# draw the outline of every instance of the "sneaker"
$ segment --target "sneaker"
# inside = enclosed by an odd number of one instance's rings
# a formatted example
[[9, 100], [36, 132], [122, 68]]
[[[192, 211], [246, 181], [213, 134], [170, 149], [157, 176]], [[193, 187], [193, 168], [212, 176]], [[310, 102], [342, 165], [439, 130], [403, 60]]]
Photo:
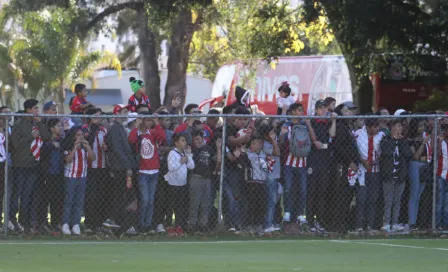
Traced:
[[64, 224], [62, 227], [62, 233], [65, 235], [71, 235], [70, 229], [68, 225], [69, 224]]
[[392, 226], [392, 231], [399, 232], [401, 232], [405, 230], [405, 227], [403, 226], [401, 226], [397, 224], [396, 224]]
[[177, 233], [175, 228], [171, 227], [170, 226], [167, 230], [167, 232], [168, 236], [169, 236], [173, 237], [178, 235], [178, 233]]
[[175, 229], [176, 233], [180, 236], [184, 236], [185, 235], [184, 231], [181, 226], [177, 226]]
[[236, 230], [234, 227], [232, 227], [228, 229], [228, 232], [234, 233]]
[[147, 233], [148, 235], [152, 235], [156, 234], [156, 231], [155, 230], [150, 228], [151, 229], [148, 229]]
[[419, 230], [417, 226], [418, 225], [413, 224], [415, 225], [410, 225], [409, 227], [410, 231], [418, 231]]
[[283, 222], [290, 222], [291, 220], [291, 214], [289, 212], [285, 212], [283, 218]]
[[15, 223], [14, 228], [15, 226], [15, 230], [18, 232], [22, 232], [20, 233], [24, 232], [25, 229], [23, 227], [20, 223]]
[[165, 233], [166, 231], [163, 225], [164, 224], [158, 224], [156, 230], [157, 233]]
[[279, 224], [275, 224], [274, 227], [274, 231], [281, 231], [282, 229], [280, 225]]
[[104, 226], [108, 228], [119, 228], [121, 227], [117, 224], [116, 224], [114, 220], [108, 219], [103, 223], [103, 227]]
[[134, 227], [132, 226], [124, 233], [127, 235], [138, 235], [138, 233]]
[[72, 229], [72, 234], [78, 236], [80, 236], [81, 235], [80, 226], [77, 224], [73, 226]]
[[381, 231], [388, 232], [390, 231], [390, 225], [384, 225], [381, 229]]
[[313, 225], [314, 227], [317, 231], [318, 232], [323, 233], [325, 232], [325, 228], [322, 227], [319, 223], [320, 222], [315, 221]]
[[355, 231], [359, 233], [364, 232], [364, 229], [363, 228], [359, 228]]
[[297, 217], [297, 222], [301, 224], [308, 224], [307, 220], [306, 220], [305, 216], [302, 215]]
[[14, 231], [15, 230], [14, 223], [13, 225], [12, 221], [8, 221], [8, 225], [7, 226], [9, 231]]
[[263, 235], [264, 233], [264, 228], [261, 226], [256, 226], [252, 229], [254, 229], [254, 233], [256, 234]]
[[275, 228], [274, 227], [271, 227], [264, 229], [265, 234], [266, 233], [270, 233], [275, 232]]

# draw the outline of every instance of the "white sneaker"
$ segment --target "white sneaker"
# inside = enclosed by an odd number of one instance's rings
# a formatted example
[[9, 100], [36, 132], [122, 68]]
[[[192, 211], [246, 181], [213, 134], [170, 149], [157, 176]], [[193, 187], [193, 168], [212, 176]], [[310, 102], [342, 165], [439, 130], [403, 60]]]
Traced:
[[381, 229], [381, 231], [388, 232], [390, 231], [390, 225], [384, 225]]
[[16, 223], [15, 227], [16, 231], [20, 232], [24, 232], [24, 230], [23, 225], [22, 227], [20, 223]]
[[306, 220], [305, 216], [302, 215], [297, 217], [297, 221], [301, 224], [308, 224], [307, 220]]
[[363, 228], [359, 228], [355, 231], [358, 232], [364, 232], [364, 229]]
[[69, 227], [68, 224], [64, 224], [62, 227], [62, 233], [65, 235], [71, 235], [71, 232]]
[[156, 230], [157, 233], [165, 233], [166, 231], [164, 228], [163, 224], [158, 224]]
[[227, 231], [232, 233], [236, 231], [237, 230], [233, 227], [232, 227], [228, 229], [229, 230]]
[[282, 230], [280, 225], [279, 224], [275, 224], [277, 225], [274, 225], [274, 231], [281, 231]]
[[264, 232], [267, 233], [271, 233], [275, 231], [275, 228], [274, 227], [271, 227], [264, 229]]
[[400, 232], [405, 230], [405, 227], [397, 224], [392, 226], [392, 231]]
[[7, 226], [9, 231], [14, 231], [15, 229], [14, 224], [10, 221], [8, 221], [8, 225]]
[[286, 222], [290, 222], [291, 220], [291, 214], [289, 212], [285, 212], [283, 217], [283, 221]]
[[81, 234], [80, 227], [77, 223], [77, 225], [74, 225], [72, 228], [72, 234], [75, 235], [80, 236]]

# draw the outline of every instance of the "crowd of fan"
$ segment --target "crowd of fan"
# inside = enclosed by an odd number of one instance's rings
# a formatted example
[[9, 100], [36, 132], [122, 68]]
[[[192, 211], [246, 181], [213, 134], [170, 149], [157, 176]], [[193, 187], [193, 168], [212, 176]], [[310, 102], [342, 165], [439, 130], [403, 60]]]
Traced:
[[[173, 99], [173, 108], [151, 109], [142, 81], [131, 78], [131, 87], [134, 92], [127, 105], [116, 105], [111, 115], [104, 117], [105, 113], [87, 101], [86, 87], [80, 83], [75, 87], [76, 97], [69, 103], [73, 114], [86, 114], [85, 118], [56, 118], [58, 105], [52, 101], [44, 104], [42, 112], [56, 117], [39, 117], [38, 100], [31, 99], [24, 101], [24, 112], [35, 116], [16, 118], [13, 122], [5, 117], [0, 119], [0, 170], [3, 177], [8, 170], [9, 221], [5, 222], [10, 231], [32, 233], [54, 233], [81, 235], [81, 228], [86, 233], [114, 230], [129, 234], [166, 233], [171, 236], [181, 236], [187, 233], [208, 233], [216, 227], [218, 220], [216, 204], [222, 176], [223, 219], [228, 231], [238, 233], [244, 232], [267, 233], [282, 231], [290, 233], [335, 231], [344, 233], [350, 230], [361, 232], [418, 230], [418, 212], [431, 213], [419, 206], [424, 189], [432, 184], [433, 163], [437, 163], [437, 227], [448, 228], [448, 125], [445, 119], [440, 121], [439, 131], [434, 131], [434, 118], [416, 118], [402, 109], [387, 118], [377, 118], [390, 113], [384, 108], [364, 119], [355, 117], [356, 107], [352, 102], [337, 103], [331, 96], [314, 104], [316, 118], [306, 119], [302, 105], [291, 98], [289, 85], [285, 82], [280, 86], [278, 98], [278, 118], [246, 117], [251, 114], [248, 91], [238, 86], [236, 90], [237, 102], [222, 109], [222, 114], [233, 114], [225, 119], [217, 117], [208, 117], [201, 123], [199, 105], [189, 104], [184, 109], [187, 118], [178, 123], [178, 118], [163, 118], [175, 111], [180, 102], [178, 98]], [[434, 144], [437, 140], [438, 157], [434, 158]], [[1, 113], [9, 113], [9, 107], [0, 107]], [[211, 109], [209, 115], [219, 114], [219, 110]], [[350, 119], [341, 119], [336, 116], [354, 116]], [[10, 146], [5, 146], [8, 133]], [[81, 224], [83, 214], [86, 220]]]

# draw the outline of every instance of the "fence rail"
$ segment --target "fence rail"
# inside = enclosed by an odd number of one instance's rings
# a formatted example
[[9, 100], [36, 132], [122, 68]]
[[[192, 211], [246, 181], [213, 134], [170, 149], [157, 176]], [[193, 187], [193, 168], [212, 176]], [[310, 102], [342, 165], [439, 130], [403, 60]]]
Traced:
[[31, 235], [82, 235], [111, 233], [117, 235], [146, 235], [159, 233], [171, 236], [181, 236], [187, 233], [200, 235], [223, 230], [236, 234], [271, 235], [277, 233], [292, 235], [322, 235], [334, 233], [371, 234], [402, 234], [425, 231], [444, 230], [448, 228], [448, 195], [445, 191], [448, 167], [447, 146], [448, 133], [446, 116], [435, 115], [379, 116], [340, 116], [333, 118], [325, 116], [197, 115], [141, 115], [137, 116], [85, 115], [54, 115], [0, 114], [0, 175], [4, 176], [3, 193], [3, 235], [8, 236], [23, 233]]

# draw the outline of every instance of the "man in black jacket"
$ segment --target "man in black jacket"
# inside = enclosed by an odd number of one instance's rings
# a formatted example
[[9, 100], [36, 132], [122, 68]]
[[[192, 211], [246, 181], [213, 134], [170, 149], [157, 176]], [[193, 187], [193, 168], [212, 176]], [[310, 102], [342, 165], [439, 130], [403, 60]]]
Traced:
[[400, 210], [401, 199], [405, 186], [405, 182], [408, 172], [408, 163], [411, 159], [413, 155], [407, 140], [403, 138], [402, 132], [403, 128], [401, 121], [401, 119], [394, 119], [391, 124], [391, 135], [384, 138], [381, 142], [380, 147], [381, 151], [380, 166], [383, 183], [384, 205], [384, 223], [382, 229], [384, 231], [403, 231], [404, 227], [398, 225], [398, 221]]
[[109, 205], [110, 217], [103, 224], [103, 226], [111, 228], [120, 228], [116, 221], [121, 222], [123, 217], [125, 208], [125, 203], [123, 197], [127, 184], [132, 178], [132, 169], [136, 167], [135, 159], [128, 141], [127, 133], [122, 124], [123, 119], [117, 118], [108, 129], [106, 141], [108, 162], [113, 176], [111, 180]]

